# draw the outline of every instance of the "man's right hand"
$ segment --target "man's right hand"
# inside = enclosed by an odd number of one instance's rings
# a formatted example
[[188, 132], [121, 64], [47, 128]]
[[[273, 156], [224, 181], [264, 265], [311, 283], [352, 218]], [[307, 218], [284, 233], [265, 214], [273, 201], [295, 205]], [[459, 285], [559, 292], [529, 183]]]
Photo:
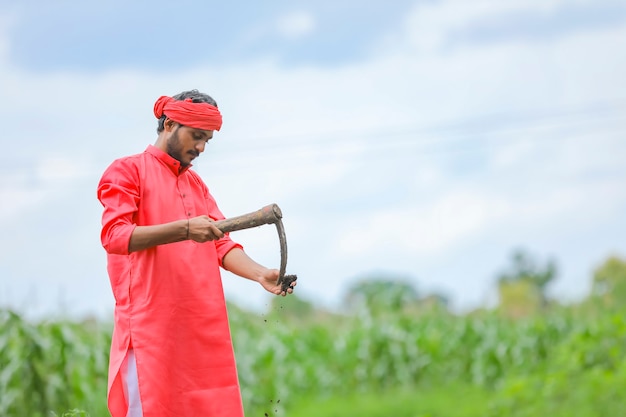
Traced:
[[222, 232], [215, 226], [213, 221], [208, 216], [204, 215], [189, 219], [188, 239], [201, 243], [209, 241], [217, 240], [223, 237], [224, 233]]

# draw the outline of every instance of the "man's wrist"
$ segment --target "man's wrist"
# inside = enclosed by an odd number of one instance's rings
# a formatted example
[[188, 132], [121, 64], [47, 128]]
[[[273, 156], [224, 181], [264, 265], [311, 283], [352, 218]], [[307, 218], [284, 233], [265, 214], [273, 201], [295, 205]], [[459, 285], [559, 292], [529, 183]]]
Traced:
[[188, 240], [190, 235], [189, 228], [189, 219], [184, 219], [186, 220], [181, 220], [177, 222], [177, 229], [178, 241], [183, 241]]

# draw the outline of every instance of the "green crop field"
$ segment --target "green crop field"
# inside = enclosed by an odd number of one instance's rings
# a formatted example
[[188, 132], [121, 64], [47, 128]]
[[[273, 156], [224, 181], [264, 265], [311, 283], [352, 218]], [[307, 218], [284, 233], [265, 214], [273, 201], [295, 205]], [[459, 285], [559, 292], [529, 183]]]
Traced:
[[[299, 318], [278, 302], [267, 314], [253, 314], [230, 305], [230, 316], [247, 416], [362, 416], [430, 417], [441, 416], [617, 416], [626, 415], [626, 397], [622, 394], [626, 381], [626, 323], [623, 312], [615, 309], [583, 309], [579, 307], [554, 307], [543, 313], [516, 319], [506, 318], [494, 312], [481, 312], [460, 316], [441, 311], [421, 313], [402, 311], [376, 315], [368, 314], [340, 315], [313, 311]], [[77, 416], [106, 416], [106, 380], [111, 326], [95, 322], [46, 321], [30, 322], [12, 311], [0, 311], [0, 416], [12, 417]]]
[[[378, 277], [357, 282], [344, 301], [344, 313], [325, 311], [295, 296], [274, 298], [268, 311], [255, 314], [229, 303], [229, 315], [246, 415], [250, 417], [502, 417], [618, 417], [626, 414], [626, 261], [612, 256], [595, 272], [590, 296], [576, 303], [562, 305], [546, 298], [543, 289], [553, 276], [553, 267], [530, 267], [527, 257], [515, 256], [513, 269], [499, 279], [500, 302], [496, 308], [455, 315], [448, 310], [444, 296], [421, 296], [407, 282]], [[92, 320], [74, 321], [59, 319], [32, 321], [13, 311], [0, 309], [0, 417], [107, 417], [106, 398], [108, 354], [112, 328], [109, 323]]]

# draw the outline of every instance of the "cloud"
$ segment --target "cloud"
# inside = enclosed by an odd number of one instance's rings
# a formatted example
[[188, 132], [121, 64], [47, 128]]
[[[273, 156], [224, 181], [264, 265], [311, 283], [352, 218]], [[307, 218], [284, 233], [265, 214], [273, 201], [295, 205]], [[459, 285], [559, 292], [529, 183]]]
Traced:
[[[31, 211], [33, 207], [40, 206], [46, 199], [48, 195], [47, 190], [38, 189], [34, 190], [30, 189], [25, 189], [19, 185], [13, 185], [3, 184], [0, 187], [0, 199], [4, 202], [0, 207], [0, 228], [4, 222], [7, 222], [26, 211]], [[14, 181], [13, 177], [4, 176], [3, 183]]]
[[[498, 210], [497, 204], [490, 204], [488, 200], [466, 190], [452, 191], [436, 200], [423, 205], [418, 205], [386, 208], [369, 214], [365, 217], [352, 222], [350, 230], [344, 230], [336, 246], [336, 250], [349, 256], [358, 254], [375, 252], [381, 242], [391, 242], [399, 250], [423, 256], [446, 249], [482, 228], [489, 215]], [[492, 213], [487, 212], [489, 205]], [[355, 227], [354, 223], [358, 223], [360, 227]]]
[[[526, 20], [527, 24], [522, 31], [527, 35], [531, 35], [538, 30], [536, 22], [554, 18], [553, 26], [559, 26], [559, 14], [566, 8], [570, 7], [579, 8], [594, 4], [590, 1], [584, 0], [573, 2], [566, 0], [551, 0], [547, 1], [537, 0], [517, 0], [502, 2], [495, 0], [482, 0], [470, 2], [459, 0], [449, 0], [440, 2], [421, 2], [417, 3], [407, 19], [405, 38], [406, 44], [417, 52], [424, 53], [440, 52], [453, 43], [460, 42], [465, 45], [473, 31], [488, 31], [491, 25], [490, 40], [498, 42], [505, 38], [510, 27]], [[501, 38], [497, 37], [499, 31]]]
[[45, 156], [39, 163], [36, 172], [36, 177], [43, 182], [49, 182], [53, 184], [63, 182], [79, 179], [79, 178], [84, 176], [88, 170], [88, 162], [82, 159], [78, 160], [66, 156], [50, 154]]
[[276, 23], [276, 29], [279, 34], [287, 38], [292, 39], [298, 38], [312, 34], [316, 28], [316, 20], [312, 13], [303, 11], [297, 11], [281, 16]]

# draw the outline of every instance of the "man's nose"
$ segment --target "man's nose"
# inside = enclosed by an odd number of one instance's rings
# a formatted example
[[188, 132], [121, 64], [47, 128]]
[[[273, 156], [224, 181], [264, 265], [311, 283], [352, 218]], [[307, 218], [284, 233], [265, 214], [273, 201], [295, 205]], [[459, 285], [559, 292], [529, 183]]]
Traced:
[[204, 152], [206, 144], [206, 142], [202, 141], [199, 143], [197, 143], [195, 147], [198, 152], [200, 153]]

